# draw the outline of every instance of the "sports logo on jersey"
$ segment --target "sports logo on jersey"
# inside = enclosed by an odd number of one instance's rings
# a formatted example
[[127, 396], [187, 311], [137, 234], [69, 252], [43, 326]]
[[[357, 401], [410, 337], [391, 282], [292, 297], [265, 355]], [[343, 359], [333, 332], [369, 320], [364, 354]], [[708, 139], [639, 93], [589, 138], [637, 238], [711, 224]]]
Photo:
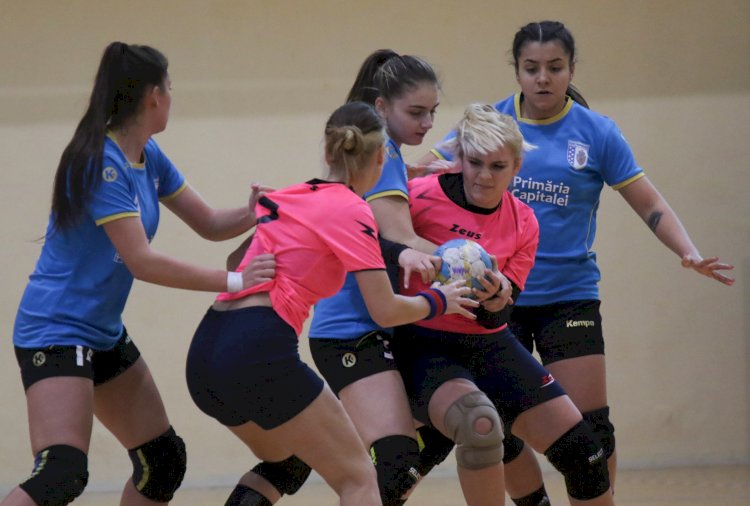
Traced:
[[360, 231], [362, 232], [366, 235], [370, 236], [371, 238], [376, 239], [375, 233], [375, 229], [374, 229], [370, 226], [369, 225], [358, 220], [354, 220], [364, 228]]
[[583, 169], [586, 165], [588, 161], [588, 156], [589, 146], [578, 141], [568, 140], [567, 157], [567, 161], [572, 168], [578, 170]]
[[348, 352], [343, 355], [342, 360], [342, 365], [347, 368], [351, 368], [352, 367], [356, 364], [357, 360], [356, 356], [354, 353]]
[[118, 176], [117, 173], [116, 169], [113, 167], [107, 167], [103, 169], [102, 174], [103, 180], [109, 183], [116, 181]]

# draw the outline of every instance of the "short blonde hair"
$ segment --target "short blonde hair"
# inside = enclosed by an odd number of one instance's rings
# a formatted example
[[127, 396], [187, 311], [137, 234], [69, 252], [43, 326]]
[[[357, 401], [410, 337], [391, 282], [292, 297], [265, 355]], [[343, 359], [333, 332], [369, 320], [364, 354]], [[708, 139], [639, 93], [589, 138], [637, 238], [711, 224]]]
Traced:
[[499, 112], [490, 104], [473, 103], [465, 109], [463, 116], [455, 128], [455, 137], [445, 143], [444, 148], [454, 153], [457, 158], [463, 155], [485, 155], [504, 147], [509, 148], [513, 153], [515, 159], [520, 160], [525, 152], [535, 148], [525, 141], [516, 121], [509, 115]]

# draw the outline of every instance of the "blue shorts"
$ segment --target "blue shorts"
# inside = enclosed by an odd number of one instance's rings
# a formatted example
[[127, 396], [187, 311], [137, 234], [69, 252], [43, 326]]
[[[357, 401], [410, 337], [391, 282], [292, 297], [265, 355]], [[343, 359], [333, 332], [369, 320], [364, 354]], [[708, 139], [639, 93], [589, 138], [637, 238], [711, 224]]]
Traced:
[[390, 347], [391, 336], [383, 331], [374, 331], [354, 339], [316, 338], [310, 338], [309, 343], [312, 356], [318, 369], [336, 395], [346, 386], [366, 377], [386, 371], [393, 371], [397, 369]]
[[567, 301], [541, 306], [515, 306], [512, 312], [510, 326], [512, 331], [529, 352], [533, 352], [535, 346], [543, 364], [548, 364], [556, 361], [590, 355], [604, 355], [604, 344], [599, 300], [580, 300], [578, 301]]
[[506, 427], [510, 428], [519, 414], [537, 405], [565, 394], [564, 390], [533, 356], [527, 351], [507, 328], [491, 334], [466, 335], [434, 330], [411, 325], [398, 328], [392, 344], [395, 357], [409, 396], [415, 418], [423, 423], [431, 425], [428, 414], [428, 404], [433, 394], [442, 384], [451, 379], [464, 378], [471, 381], [488, 396], [497, 409]]
[[270, 307], [251, 307], [229, 311], [217, 311], [209, 309], [197, 329], [188, 352], [186, 371], [187, 384], [193, 400], [202, 411], [227, 426], [238, 426], [251, 420], [267, 431], [282, 424], [303, 411], [322, 392], [324, 381], [299, 358], [298, 337], [292, 328]]
[[15, 354], [21, 371], [22, 381], [25, 390], [38, 381], [51, 377], [75, 376], [91, 379], [96, 387], [120, 375], [133, 365], [140, 356], [140, 352], [129, 336], [124, 326], [122, 332], [116, 344], [110, 350], [98, 350], [80, 345], [54, 345], [42, 348], [25, 348], [15, 347]]

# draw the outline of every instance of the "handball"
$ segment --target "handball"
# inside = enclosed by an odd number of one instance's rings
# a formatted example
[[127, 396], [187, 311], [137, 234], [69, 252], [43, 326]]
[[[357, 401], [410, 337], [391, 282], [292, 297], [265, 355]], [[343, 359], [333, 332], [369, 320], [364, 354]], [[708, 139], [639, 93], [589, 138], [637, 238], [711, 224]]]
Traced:
[[464, 281], [465, 286], [481, 290], [485, 289], [478, 280], [484, 275], [485, 269], [492, 269], [492, 261], [489, 255], [481, 245], [471, 240], [461, 239], [454, 239], [443, 244], [435, 251], [434, 255], [439, 256], [442, 260], [441, 268], [437, 275], [437, 280], [442, 284], [448, 284], [460, 280]]

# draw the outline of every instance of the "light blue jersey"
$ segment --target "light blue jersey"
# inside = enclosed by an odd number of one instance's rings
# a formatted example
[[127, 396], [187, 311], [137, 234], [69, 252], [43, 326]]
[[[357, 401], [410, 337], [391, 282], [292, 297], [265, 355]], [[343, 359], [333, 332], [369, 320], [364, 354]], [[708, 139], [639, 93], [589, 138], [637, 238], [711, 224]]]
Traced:
[[[601, 191], [605, 183], [617, 190], [644, 176], [643, 170], [639, 167], [627, 142], [614, 122], [601, 114], [592, 111], [569, 99], [565, 107], [557, 116], [544, 120], [532, 120], [520, 118], [520, 93], [494, 104], [498, 111], [512, 116], [518, 123], [525, 140], [537, 148], [525, 153], [522, 168], [512, 183], [512, 194], [533, 208], [540, 226], [540, 239], [535, 264], [516, 305], [542, 305], [571, 300], [599, 299], [598, 284], [600, 275], [593, 246], [596, 229], [596, 213], [599, 206]], [[451, 154], [441, 147], [442, 141], [432, 152], [444, 159], [451, 159]], [[455, 136], [451, 132], [442, 142]]]
[[[384, 330], [371, 319], [354, 274], [348, 273], [343, 287], [336, 295], [319, 301], [315, 306], [309, 334], [309, 338], [325, 338], [352, 339], [374, 330]], [[403, 160], [400, 150], [390, 138], [386, 144], [386, 158], [380, 179], [372, 190], [365, 194], [365, 198], [368, 202], [375, 199], [388, 196], [397, 196], [408, 200], [407, 177], [406, 166]]]
[[15, 321], [13, 339], [15, 347], [36, 348], [54, 345], [81, 345], [101, 350], [109, 349], [115, 344], [122, 331], [121, 316], [134, 278], [123, 262], [103, 229], [103, 224], [125, 217], [136, 216], [140, 217], [149, 241], [155, 236], [159, 220], [159, 201], [175, 197], [186, 185], [184, 178], [152, 139], [144, 147], [144, 163], [130, 164], [114, 140], [108, 137], [104, 144], [102, 181], [91, 193], [79, 222], [72, 228], [62, 231], [53, 231], [50, 217], [46, 239], [39, 258], [22, 297]]

